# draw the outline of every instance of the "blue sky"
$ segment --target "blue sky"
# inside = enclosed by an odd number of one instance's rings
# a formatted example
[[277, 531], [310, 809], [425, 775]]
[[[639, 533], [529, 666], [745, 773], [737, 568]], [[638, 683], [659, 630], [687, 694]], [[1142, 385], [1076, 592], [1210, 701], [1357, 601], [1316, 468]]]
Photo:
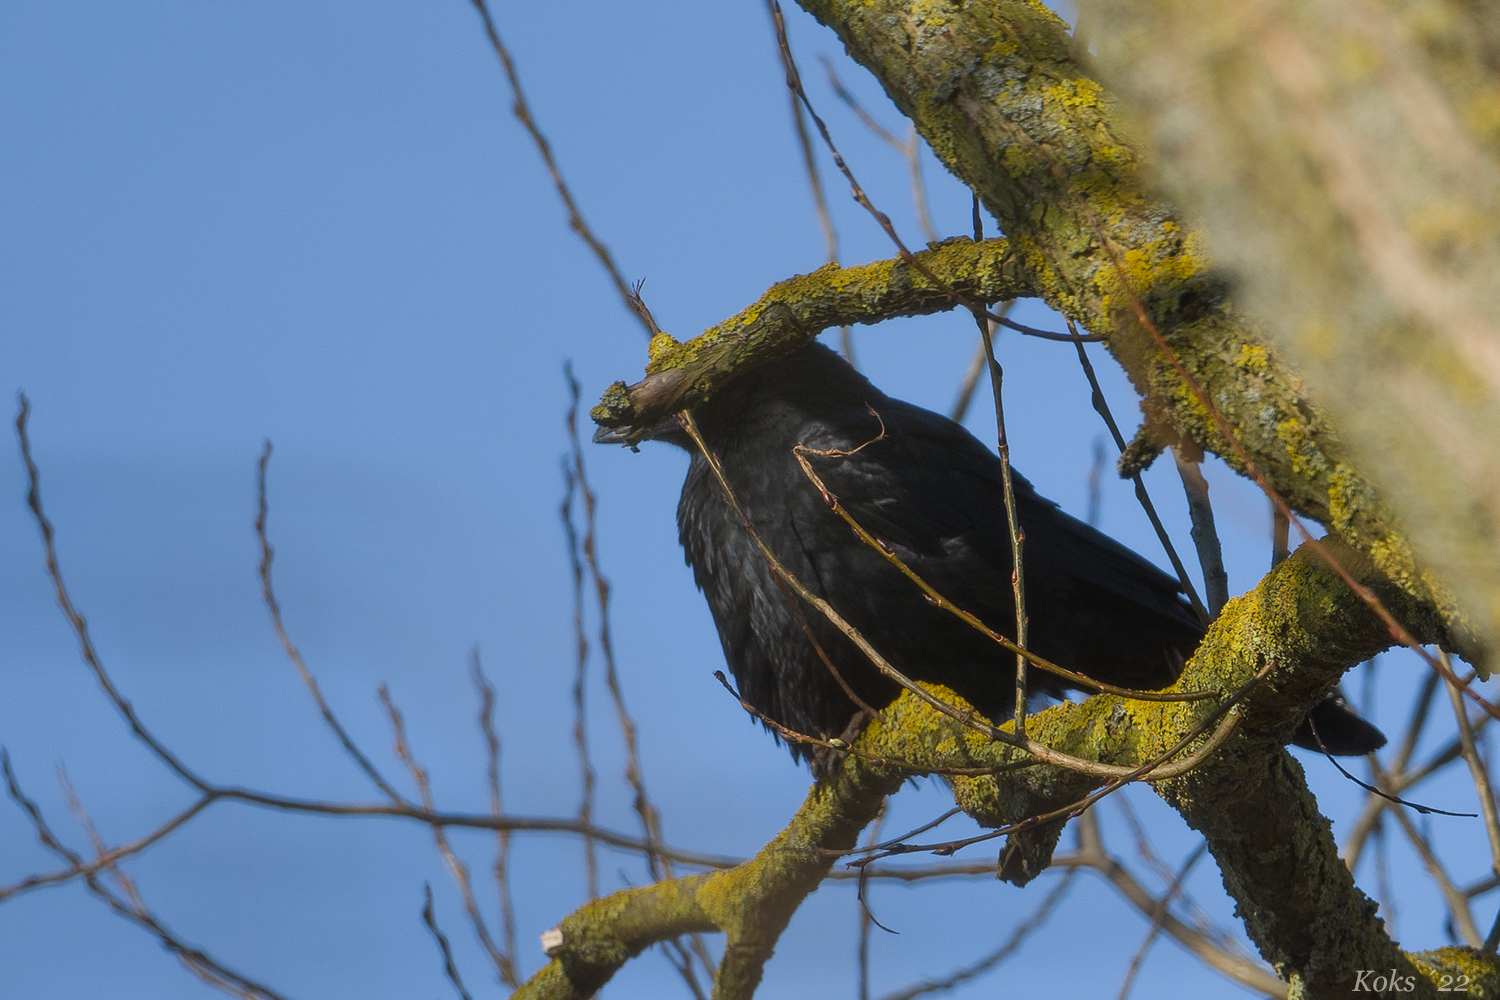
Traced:
[[[66, 574], [107, 665], [149, 725], [212, 779], [303, 795], [369, 801], [374, 793], [337, 749], [275, 643], [255, 580], [254, 462], [271, 439], [271, 523], [285, 621], [351, 732], [398, 778], [375, 688], [388, 682], [443, 806], [483, 810], [483, 758], [465, 659], [476, 645], [499, 691], [507, 803], [518, 814], [565, 815], [577, 808], [577, 774], [568, 733], [573, 649], [569, 577], [558, 513], [568, 359], [590, 404], [609, 381], [639, 377], [645, 340], [566, 221], [469, 4], [10, 4], [0, 17], [0, 388], [31, 397], [33, 443]], [[668, 329], [683, 339], [745, 306], [770, 283], [824, 262], [767, 17], [761, 5], [563, 3], [496, 7], [536, 112], [589, 219]], [[426, 831], [397, 821], [311, 819], [221, 806], [128, 866], [148, 900], [182, 936], [293, 997], [449, 995], [418, 915], [426, 880], [477, 995], [496, 995]], [[776, 832], [799, 804], [808, 779], [715, 685], [719, 643], [676, 545], [673, 514], [686, 458], [671, 448], [589, 450], [626, 695], [641, 724], [645, 770], [674, 844], [748, 854]], [[87, 675], [49, 589], [16, 455], [0, 463], [0, 731], [20, 778], [75, 847], [85, 843], [65, 808], [54, 771], [61, 764], [110, 841], [139, 837], [190, 798], [130, 737]], [[150, 940], [72, 886], [24, 895], [0, 906], [0, 961], [9, 997], [187, 998], [211, 995]], [[1098, 423], [1070, 348], [1007, 336], [1000, 339], [1015, 462], [1046, 493], [1081, 515]], [[1040, 895], [983, 880], [941, 887], [877, 889], [876, 912], [902, 935], [876, 939], [876, 992], [943, 970], [989, 948]], [[1088, 961], [1065, 966], [1071, 988], [1114, 991], [1146, 925], [1087, 876], [1044, 933], [1002, 974], [1018, 986], [1056, 986], [1058, 954], [1088, 940]], [[814, 59], [824, 53], [888, 127], [905, 124], [830, 34], [793, 9], [788, 18], [811, 92], [871, 197], [919, 244], [903, 163], [832, 98]], [[973, 345], [972, 321], [953, 314], [856, 331], [861, 367], [891, 394], [945, 410]], [[769, 969], [763, 996], [852, 995], [855, 901], [847, 886], [828, 886], [798, 914]], [[541, 964], [535, 937], [583, 900], [580, 850], [572, 839], [521, 837], [516, 858], [522, 964]], [[1234, 593], [1252, 585], [1268, 563], [1269, 514], [1254, 488], [1209, 465]], [[633, 831], [615, 729], [596, 670], [590, 694], [603, 823]], [[1137, 994], [1244, 995], [1164, 943], [1143, 968]], [[17, 810], [0, 807], [0, 882], [55, 867]], [[1105, 476], [1102, 527], [1155, 560], [1162, 555], [1127, 487]], [[849, 264], [892, 255], [824, 163]], [[969, 194], [927, 156], [933, 215], [943, 236], [968, 232]], [[654, 996], [673, 985], [664, 961], [647, 955], [620, 975], [609, 996]], [[1173, 863], [1193, 846], [1180, 822], [1144, 792], [1133, 797]], [[1180, 488], [1167, 462], [1147, 478], [1181, 548], [1190, 550]], [[918, 823], [943, 808], [940, 789], [926, 782], [896, 797], [891, 824]], [[1127, 434], [1139, 418], [1129, 386], [1101, 350], [1094, 356]], [[1189, 884], [1211, 914], [1234, 927], [1210, 863]], [[1444, 943], [1432, 913], [1413, 902], [1401, 915], [1415, 945]], [[1320, 762], [1308, 762], [1321, 795], [1346, 814], [1357, 797]], [[644, 878], [634, 858], [606, 853], [601, 870], [607, 888]], [[489, 840], [459, 833], [455, 840], [482, 873]], [[1387, 723], [1396, 725], [1405, 678], [1396, 678]], [[1034, 302], [1017, 315], [1042, 326], [1052, 319]], [[978, 405], [969, 426], [992, 438]]]

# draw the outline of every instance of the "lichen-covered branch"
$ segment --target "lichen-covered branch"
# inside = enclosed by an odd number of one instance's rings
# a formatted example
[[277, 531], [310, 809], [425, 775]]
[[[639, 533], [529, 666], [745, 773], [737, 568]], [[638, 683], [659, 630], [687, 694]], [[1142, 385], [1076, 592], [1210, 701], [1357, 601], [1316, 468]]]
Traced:
[[1236, 465], [1240, 464], [1204, 409], [1135, 322], [1126, 281], [1195, 378], [1205, 387], [1254, 461], [1294, 508], [1316, 518], [1376, 557], [1384, 571], [1412, 592], [1426, 596], [1405, 541], [1352, 466], [1328, 422], [1304, 397], [1302, 386], [1243, 316], [1234, 311], [1201, 241], [1173, 207], [1147, 194], [1141, 178], [1141, 155], [1112, 98], [1071, 56], [1067, 25], [1040, 4], [1016, 0], [802, 0], [801, 5], [840, 36], [851, 56], [872, 72], [946, 165], [980, 196], [1039, 279], [1042, 298], [1095, 333], [1112, 333], [1108, 346], [1147, 401], [1148, 441], [1134, 456], [1147, 461], [1161, 447], [1186, 437]]
[[831, 264], [773, 285], [755, 304], [683, 344], [663, 334], [652, 340], [646, 378], [633, 385], [615, 382], [590, 414], [597, 423], [609, 427], [647, 427], [663, 417], [703, 401], [735, 373], [797, 349], [824, 330], [839, 326], [876, 323], [893, 317], [932, 314], [959, 306], [949, 289], [973, 301], [991, 302], [1038, 294], [1027, 262], [1015, 256], [1004, 239], [975, 242], [957, 237], [913, 255], [949, 287], [936, 286], [916, 268], [897, 258], [849, 268]]
[[[1171, 206], [1148, 195], [1140, 178], [1141, 156], [1110, 95], [1071, 58], [1067, 26], [1043, 6], [1021, 0], [800, 0], [803, 7], [838, 34], [852, 57], [872, 72], [950, 170], [981, 196], [1010, 238], [992, 249], [947, 243], [924, 260], [939, 277], [972, 298], [992, 301], [1013, 295], [1039, 296], [1095, 333], [1110, 334], [1108, 345], [1145, 399], [1146, 425], [1121, 465], [1138, 468], [1166, 446], [1188, 439], [1238, 467], [1242, 464], [1205, 408], [1139, 326], [1129, 303], [1133, 292], [1269, 482], [1291, 504], [1373, 557], [1382, 571], [1408, 593], [1437, 604], [1473, 659], [1479, 655], [1449, 594], [1429, 575], [1423, 575], [1398, 524], [1348, 458], [1344, 446], [1299, 380], [1243, 314], [1235, 312], [1201, 242]], [[658, 337], [644, 381], [611, 386], [592, 416], [605, 426], [644, 425], [706, 397], [738, 367], [758, 364], [841, 322], [867, 322], [952, 307], [953, 301], [895, 260], [846, 269], [828, 268], [775, 285], [757, 304], [685, 344]]]
[[1359, 467], [1402, 514], [1423, 561], [1438, 570], [1482, 628], [1493, 633], [1500, 618], [1500, 284], [1500, 61], [1500, 6], [1459, 0], [1389, 3], [1384, 0], [1250, 0], [1225, 6], [1178, 0], [1110, 0], [1080, 4], [1099, 44], [1096, 65], [1149, 133], [1157, 156], [1154, 178], [1212, 234], [1215, 259], [1234, 274], [1237, 300], [1257, 314], [1335, 420]]
[[553, 960], [514, 996], [523, 1000], [569, 1000], [590, 997], [625, 962], [653, 943], [691, 932], [718, 931], [726, 933], [726, 944], [714, 990], [715, 1000], [747, 1000], [753, 993], [780, 934], [803, 899], [818, 886], [834, 862], [836, 852], [853, 848], [859, 831], [873, 819], [885, 797], [898, 787], [905, 774], [865, 764], [851, 758], [812, 788], [802, 807], [786, 828], [751, 860], [728, 870], [663, 881], [642, 888], [625, 890], [583, 906], [560, 923], [561, 943], [551, 950]]
[[[1207, 840], [1254, 943], [1281, 974], [1309, 996], [1344, 995], [1358, 969], [1393, 969], [1415, 977], [1417, 995], [1434, 994], [1433, 970], [1461, 969], [1475, 983], [1500, 984], [1500, 963], [1460, 949], [1409, 956], [1386, 934], [1373, 905], [1355, 885], [1295, 761], [1282, 748], [1299, 721], [1349, 668], [1391, 644], [1383, 623], [1324, 563], [1301, 550], [1247, 594], [1230, 601], [1178, 681], [1179, 689], [1234, 691], [1271, 663], [1274, 669], [1240, 704], [1241, 725], [1223, 749], [1195, 770], [1158, 783], [1158, 790]], [[749, 862], [732, 869], [625, 891], [587, 905], [561, 923], [562, 943], [552, 962], [520, 994], [528, 998], [586, 997], [628, 959], [653, 942], [691, 931], [720, 930], [729, 936], [715, 997], [749, 997], [791, 913], [828, 872], [833, 859], [824, 849], [849, 850], [883, 798], [899, 785], [902, 773], [850, 755], [817, 784], [789, 827]], [[1033, 738], [1063, 752], [1091, 761], [1133, 767], [1151, 761], [1206, 722], [1216, 707], [1213, 701], [1144, 702], [1103, 694], [1080, 704], [1060, 704], [1031, 717], [1027, 727]], [[981, 735], [907, 693], [865, 729], [857, 746], [866, 753], [938, 767], [1004, 766], [1024, 752]], [[996, 828], [1067, 806], [1099, 786], [1098, 778], [1040, 764], [995, 775], [949, 778], [956, 802], [983, 825]], [[1443, 627], [1431, 606], [1408, 597], [1354, 549], [1333, 542], [1340, 560], [1420, 637], [1431, 640]], [[1061, 822], [1014, 833], [1002, 859], [1006, 876], [1022, 882], [1047, 865]], [[952, 692], [933, 690], [961, 706]]]

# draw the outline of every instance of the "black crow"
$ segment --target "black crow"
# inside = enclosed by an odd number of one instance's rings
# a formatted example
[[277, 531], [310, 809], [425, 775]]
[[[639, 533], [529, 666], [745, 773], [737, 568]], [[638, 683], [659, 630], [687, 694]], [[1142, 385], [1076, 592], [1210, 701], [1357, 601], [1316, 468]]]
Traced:
[[[802, 445], [818, 475], [854, 518], [946, 598], [1009, 637], [1016, 635], [1010, 549], [999, 457], [957, 423], [931, 411], [890, 398], [829, 349], [816, 342], [736, 377], [692, 413], [759, 536], [796, 578], [825, 599], [906, 677], [947, 685], [993, 721], [1013, 715], [1015, 655], [933, 603], [832, 511], [797, 463], [793, 446]], [[645, 435], [679, 445], [693, 455], [677, 511], [680, 542], [713, 615], [729, 666], [747, 702], [795, 732], [824, 737], [842, 734], [859, 709], [806, 637], [804, 622], [854, 694], [876, 709], [890, 703], [900, 691], [844, 636], [811, 606], [799, 610], [772, 574], [738, 516], [729, 508], [706, 460], [672, 418]], [[1021, 527], [1030, 650], [1055, 664], [1114, 685], [1151, 691], [1170, 685], [1204, 634], [1198, 619], [1180, 595], [1179, 582], [1124, 546], [1065, 513], [1015, 473], [1014, 492]], [[1331, 753], [1366, 754], [1384, 743], [1384, 735], [1332, 698], [1313, 711], [1318, 733]], [[1059, 696], [1064, 679], [1035, 669], [1028, 671], [1032, 691]], [[600, 431], [595, 441], [620, 442], [623, 431]], [[1317, 747], [1305, 722], [1295, 742]], [[811, 748], [793, 743], [792, 754], [806, 758]]]

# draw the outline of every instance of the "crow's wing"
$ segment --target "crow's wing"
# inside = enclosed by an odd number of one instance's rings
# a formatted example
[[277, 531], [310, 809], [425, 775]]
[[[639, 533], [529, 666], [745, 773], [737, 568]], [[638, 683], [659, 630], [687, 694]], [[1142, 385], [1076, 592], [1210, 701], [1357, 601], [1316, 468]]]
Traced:
[[[848, 412], [806, 426], [804, 444], [821, 450], [854, 452], [842, 457], [813, 456], [813, 465], [828, 488], [869, 532], [924, 562], [949, 561], [955, 573], [972, 572], [985, 579], [1009, 574], [1011, 550], [1005, 512], [1000, 459], [961, 426], [937, 414], [903, 402], [888, 399], [876, 408], [887, 434], [875, 441], [881, 425], [866, 412]], [[1137, 605], [1146, 614], [1160, 616], [1195, 631], [1200, 626], [1180, 597], [1178, 581], [1120, 543], [1061, 511], [1056, 504], [1040, 496], [1026, 479], [1013, 471], [1013, 485], [1022, 529], [1027, 576], [1052, 589], [1076, 590], [1079, 585]]]

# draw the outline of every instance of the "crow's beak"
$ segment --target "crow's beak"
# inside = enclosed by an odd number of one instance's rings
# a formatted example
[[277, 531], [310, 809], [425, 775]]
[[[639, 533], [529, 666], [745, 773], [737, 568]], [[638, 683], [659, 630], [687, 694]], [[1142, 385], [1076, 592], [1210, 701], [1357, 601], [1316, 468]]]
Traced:
[[634, 428], [629, 426], [615, 428], [605, 427], [598, 427], [591, 440], [596, 444], [607, 444], [626, 445], [630, 443], [628, 439]]

